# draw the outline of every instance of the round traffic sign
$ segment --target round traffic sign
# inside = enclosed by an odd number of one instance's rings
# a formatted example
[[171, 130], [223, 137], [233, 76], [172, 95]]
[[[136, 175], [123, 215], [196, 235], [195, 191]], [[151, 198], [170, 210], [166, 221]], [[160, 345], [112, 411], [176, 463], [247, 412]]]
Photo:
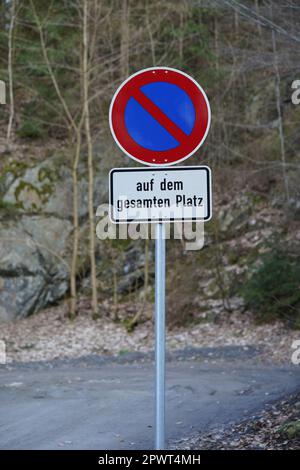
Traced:
[[109, 119], [111, 132], [116, 142], [123, 152], [134, 159], [145, 164], [155, 166], [171, 165], [179, 162], [191, 156], [203, 143], [209, 130], [211, 117], [210, 107], [206, 94], [198, 83], [192, 78], [183, 72], [167, 67], [157, 67], [142, 70], [131, 76], [121, 84], [114, 95], [110, 106]]

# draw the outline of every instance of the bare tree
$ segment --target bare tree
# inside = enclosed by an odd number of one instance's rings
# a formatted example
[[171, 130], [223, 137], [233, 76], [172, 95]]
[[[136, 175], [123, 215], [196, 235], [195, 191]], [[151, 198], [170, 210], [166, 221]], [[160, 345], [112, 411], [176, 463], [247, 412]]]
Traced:
[[[257, 25], [259, 36], [262, 37], [262, 26], [260, 22], [258, 22]], [[255, 0], [255, 6], [256, 14], [259, 15], [259, 5], [258, 0]]]
[[30, 0], [30, 3], [35, 21], [39, 32], [41, 48], [48, 72], [57, 95], [64, 111], [66, 120], [71, 134], [75, 135], [75, 156], [73, 160], [72, 171], [73, 201], [73, 238], [72, 257], [70, 271], [70, 289], [71, 293], [70, 304], [70, 317], [74, 318], [76, 314], [77, 293], [76, 280], [78, 255], [79, 235], [78, 204], [78, 178], [77, 173], [81, 147], [81, 129], [83, 124], [84, 110], [82, 109], [78, 126], [64, 98], [49, 58], [43, 30], [42, 25], [36, 10], [34, 1]]
[[96, 273], [95, 244], [94, 202], [93, 198], [94, 190], [94, 179], [93, 156], [93, 145], [91, 132], [90, 119], [89, 92], [89, 77], [90, 73], [89, 50], [89, 7], [88, 0], [83, 0], [83, 89], [84, 111], [85, 135], [86, 133], [88, 156], [88, 202], [89, 222], [90, 262], [91, 276], [92, 298], [92, 313], [95, 318], [98, 314], [97, 282]]
[[10, 20], [8, 34], [8, 71], [9, 93], [9, 118], [6, 137], [8, 142], [11, 138], [12, 129], [15, 111], [14, 106], [14, 100], [13, 77], [13, 36], [16, 17], [16, 0], [11, 0], [10, 16]]
[[129, 0], [121, 0], [122, 6], [121, 15], [121, 41], [120, 50], [121, 48], [120, 55], [120, 66], [121, 76], [123, 79], [127, 77], [129, 73]]
[[75, 156], [73, 160], [72, 169], [72, 187], [73, 191], [72, 198], [72, 207], [73, 229], [73, 241], [72, 254], [70, 274], [70, 291], [71, 295], [70, 302], [70, 317], [73, 318], [76, 316], [77, 294], [77, 288], [76, 284], [77, 270], [78, 257], [79, 245], [79, 227], [78, 204], [78, 168], [80, 156], [81, 146], [81, 131], [83, 123], [83, 113], [81, 119], [75, 133], [76, 137], [75, 150]]
[[152, 65], [155, 66], [156, 65], [156, 61], [155, 44], [154, 38], [153, 34], [150, 20], [149, 3], [147, 2], [145, 9], [145, 17], [146, 27], [148, 32], [150, 45], [151, 51], [152, 61]]
[[[283, 125], [283, 118], [281, 106], [281, 100], [280, 81], [281, 83], [278, 59], [277, 45], [276, 38], [276, 33], [274, 29], [272, 29], [272, 39], [273, 57], [273, 61], [275, 76], [275, 88], [276, 104], [278, 119], [278, 129], [279, 135], [281, 156], [282, 166], [283, 179], [286, 197], [287, 203], [290, 198], [289, 183], [287, 171], [286, 158], [285, 139]], [[272, 15], [273, 17], [272, 8], [271, 10]]]

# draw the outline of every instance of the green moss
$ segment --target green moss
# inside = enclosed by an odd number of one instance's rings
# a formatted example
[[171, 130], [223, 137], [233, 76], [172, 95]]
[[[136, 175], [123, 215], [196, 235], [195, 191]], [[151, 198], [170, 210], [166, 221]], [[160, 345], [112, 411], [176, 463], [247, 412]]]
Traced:
[[4, 178], [7, 173], [11, 173], [16, 178], [21, 177], [29, 166], [29, 165], [23, 162], [17, 161], [12, 161], [4, 167], [3, 172], [3, 176]]
[[130, 350], [126, 349], [121, 349], [118, 353], [119, 356], [122, 356], [127, 354], [130, 353]]
[[258, 194], [250, 192], [245, 192], [245, 194], [249, 200], [250, 202], [251, 200], [252, 205], [259, 205], [266, 201], [267, 197], [261, 194]]
[[43, 203], [46, 203], [51, 195], [53, 191], [53, 185], [51, 184], [44, 184], [39, 190], [39, 194]]
[[7, 215], [14, 215], [18, 213], [18, 207], [14, 204], [10, 202], [5, 201], [2, 199], [0, 199], [0, 211], [6, 214]]
[[286, 423], [280, 427], [279, 432], [285, 436], [289, 439], [297, 438], [300, 437], [300, 420], [297, 420], [293, 421]]
[[24, 204], [25, 201], [22, 200], [22, 194], [26, 191], [30, 194], [31, 192], [31, 201], [29, 196], [28, 201], [31, 205], [31, 209], [35, 210], [39, 210], [41, 205], [46, 203], [53, 192], [54, 188], [55, 174], [51, 169], [45, 168], [40, 168], [38, 175], [38, 181], [42, 184], [38, 187], [29, 182], [22, 180], [19, 183], [15, 191], [15, 197], [19, 208], [25, 209]]
[[134, 316], [126, 318], [121, 322], [126, 329], [128, 333], [132, 333], [137, 326], [139, 320], [134, 317], [136, 316]]
[[41, 182], [48, 180], [48, 182], [52, 183], [56, 181], [58, 177], [57, 172], [53, 169], [46, 166], [41, 168], [40, 169], [38, 173], [38, 181]]
[[108, 240], [105, 242], [109, 243], [112, 248], [118, 251], [123, 252], [127, 250], [130, 246], [132, 243], [132, 241], [129, 237], [128, 239], [124, 239]]
[[35, 210], [39, 210], [38, 201], [41, 201], [40, 192], [38, 188], [37, 188], [32, 184], [28, 182], [21, 180], [17, 187], [15, 191], [15, 196], [17, 203], [17, 207], [24, 209], [25, 209], [24, 204], [21, 198], [22, 193], [27, 190], [31, 192], [36, 195], [37, 198], [36, 201], [32, 200], [31, 203], [31, 209]]

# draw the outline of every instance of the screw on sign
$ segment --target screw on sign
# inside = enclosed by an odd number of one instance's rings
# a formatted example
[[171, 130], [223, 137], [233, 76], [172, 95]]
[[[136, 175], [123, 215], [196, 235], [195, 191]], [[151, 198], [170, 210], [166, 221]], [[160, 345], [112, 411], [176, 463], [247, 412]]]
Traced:
[[205, 93], [199, 84], [185, 73], [177, 70], [165, 67], [159, 67], [142, 70], [128, 78], [117, 90], [111, 102], [109, 119], [112, 134], [116, 142], [123, 152], [134, 159], [142, 163], [154, 166], [171, 165], [184, 160], [192, 155], [202, 145], [209, 131], [211, 115], [209, 103]]

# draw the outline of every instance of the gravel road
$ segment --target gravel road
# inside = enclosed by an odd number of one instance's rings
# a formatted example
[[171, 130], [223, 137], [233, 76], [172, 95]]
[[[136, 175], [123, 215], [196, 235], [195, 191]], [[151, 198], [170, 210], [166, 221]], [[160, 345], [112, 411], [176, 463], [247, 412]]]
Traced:
[[[89, 356], [85, 358], [34, 363], [15, 363], [0, 367], [0, 449], [153, 449], [154, 421], [154, 367], [152, 354], [133, 353], [116, 358], [105, 358], [97, 356]], [[261, 410], [264, 406], [300, 389], [300, 367], [264, 364], [259, 359], [259, 351], [251, 347], [224, 347], [220, 348], [187, 349], [169, 355], [167, 366], [167, 435], [169, 446], [174, 441], [199, 431], [206, 431], [216, 426], [237, 422]]]

